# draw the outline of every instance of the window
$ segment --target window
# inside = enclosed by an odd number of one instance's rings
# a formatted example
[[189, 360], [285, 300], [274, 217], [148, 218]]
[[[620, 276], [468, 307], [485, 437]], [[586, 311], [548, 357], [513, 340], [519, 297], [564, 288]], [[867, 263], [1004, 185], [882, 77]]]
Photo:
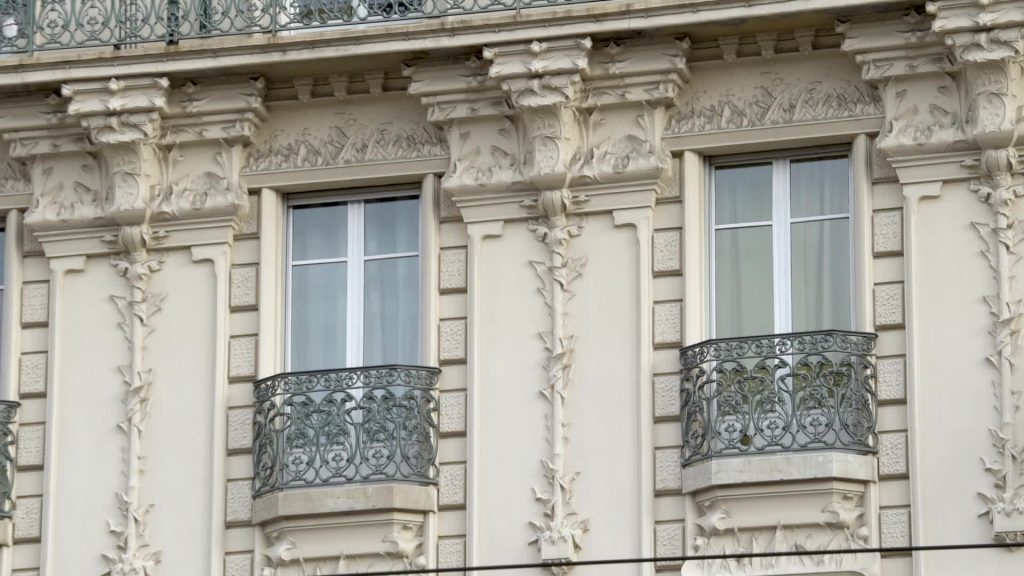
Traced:
[[828, 329], [850, 329], [853, 323], [852, 249], [851, 234], [851, 174], [848, 153], [837, 153], [719, 161], [711, 163], [711, 291], [714, 338]]
[[289, 210], [288, 279], [287, 365], [290, 371], [328, 369], [398, 363], [416, 364], [419, 359], [420, 288], [419, 239], [419, 199], [414, 196], [390, 196], [339, 201], [311, 200], [292, 203]]

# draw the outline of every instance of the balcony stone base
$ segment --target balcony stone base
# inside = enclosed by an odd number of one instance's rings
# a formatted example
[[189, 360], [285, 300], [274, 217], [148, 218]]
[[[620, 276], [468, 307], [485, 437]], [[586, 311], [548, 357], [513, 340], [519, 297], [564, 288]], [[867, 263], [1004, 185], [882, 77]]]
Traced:
[[328, 574], [422, 568], [427, 567], [431, 536], [426, 521], [429, 513], [437, 511], [435, 487], [393, 483], [369, 483], [345, 486], [325, 486], [306, 488], [291, 488], [258, 497], [254, 502], [253, 521], [260, 526], [267, 539], [267, 547], [263, 553], [263, 565], [273, 576], [303, 576], [320, 573]]
[[682, 486], [684, 492], [696, 492], [712, 486], [736, 485], [757, 482], [787, 482], [806, 479], [826, 478], [873, 482], [877, 480], [877, 459], [873, 456], [824, 450], [814, 451], [711, 458], [684, 468], [682, 472]]
[[[874, 547], [877, 537], [872, 521], [878, 514], [869, 489], [876, 478], [876, 464], [873, 456], [824, 451], [770, 455], [766, 454], [717, 458], [687, 467], [683, 472], [684, 491], [694, 500], [696, 518], [688, 523], [689, 552], [697, 555], [812, 550], [852, 550]], [[880, 573], [880, 556], [869, 552], [731, 560], [690, 561], [683, 565], [682, 576], [743, 574], [748, 576], [821, 575], [874, 576]]]

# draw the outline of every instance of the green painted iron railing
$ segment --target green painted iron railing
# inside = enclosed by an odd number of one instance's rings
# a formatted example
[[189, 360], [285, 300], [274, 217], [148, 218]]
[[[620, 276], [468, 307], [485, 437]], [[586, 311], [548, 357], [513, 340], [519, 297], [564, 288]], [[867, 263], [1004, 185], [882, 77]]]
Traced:
[[141, 43], [160, 42], [172, 44], [184, 39], [258, 33], [281, 33], [323, 27], [333, 27], [493, 11], [512, 10], [606, 0], [0, 0], [0, 54], [98, 46], [131, 47]]
[[15, 464], [13, 454], [13, 449], [16, 443], [15, 426], [17, 414], [20, 403], [15, 401], [0, 401], [0, 518], [11, 518], [14, 510], [13, 490], [14, 484]]
[[714, 339], [681, 349], [682, 460], [684, 467], [713, 457], [825, 449], [874, 454], [877, 450], [877, 408], [875, 362], [876, 334], [831, 330], [790, 334]]
[[436, 392], [439, 368], [392, 365], [385, 366], [280, 374], [255, 383], [255, 397], [253, 461], [254, 465], [253, 496], [287, 488], [383, 481], [396, 481], [423, 484], [437, 484], [438, 406]]

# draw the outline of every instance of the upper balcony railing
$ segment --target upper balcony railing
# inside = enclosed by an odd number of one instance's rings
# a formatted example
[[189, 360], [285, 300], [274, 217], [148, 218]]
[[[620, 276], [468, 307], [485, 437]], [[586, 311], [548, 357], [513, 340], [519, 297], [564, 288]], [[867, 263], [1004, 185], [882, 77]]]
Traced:
[[159, 42], [171, 44], [188, 39], [259, 33], [278, 33], [324, 27], [382, 23], [403, 20], [591, 2], [596, 0], [0, 0], [0, 54], [98, 46], [131, 47], [142, 43]]
[[785, 452], [818, 449], [844, 450], [859, 453], [875, 453], [877, 449], [875, 374], [874, 354], [876, 334], [841, 331], [820, 331], [791, 334], [709, 340], [681, 350], [681, 385], [683, 448], [683, 466], [720, 456]]
[[253, 451], [254, 468], [253, 495], [257, 496], [284, 488], [380, 481], [397, 481], [434, 485], [437, 480], [438, 410], [436, 387], [440, 370], [433, 368], [407, 366], [380, 366], [374, 367], [282, 374], [255, 382], [254, 446]]
[[20, 403], [15, 401], [0, 401], [0, 518], [11, 518], [14, 510], [13, 492], [15, 467], [13, 451], [16, 442], [15, 427], [16, 417]]

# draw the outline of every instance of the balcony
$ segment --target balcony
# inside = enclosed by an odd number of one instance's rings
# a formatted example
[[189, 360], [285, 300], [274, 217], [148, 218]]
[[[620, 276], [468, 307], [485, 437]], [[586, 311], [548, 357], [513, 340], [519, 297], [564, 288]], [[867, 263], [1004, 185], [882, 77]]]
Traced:
[[820, 331], [780, 335], [710, 340], [681, 349], [682, 459], [683, 467], [725, 456], [782, 453], [825, 449], [860, 454], [873, 454], [877, 451], [874, 334], [839, 331]]
[[253, 450], [254, 468], [253, 497], [291, 488], [382, 482], [391, 482], [432, 485], [437, 483], [438, 408], [436, 388], [440, 371], [434, 368], [395, 365], [298, 373], [280, 374], [255, 383], [254, 445]]
[[261, 33], [278, 34], [327, 27], [385, 24], [389, 22], [498, 11], [506, 11], [592, 2], [597, 0], [249, 0], [242, 2], [235, 0], [0, 0], [0, 53], [30, 53], [38, 51], [108, 46], [125, 48], [147, 43], [177, 44], [181, 40]]
[[13, 450], [16, 443], [15, 427], [16, 417], [20, 403], [13, 401], [0, 401], [0, 520], [12, 518], [14, 508], [13, 494], [15, 465]]

